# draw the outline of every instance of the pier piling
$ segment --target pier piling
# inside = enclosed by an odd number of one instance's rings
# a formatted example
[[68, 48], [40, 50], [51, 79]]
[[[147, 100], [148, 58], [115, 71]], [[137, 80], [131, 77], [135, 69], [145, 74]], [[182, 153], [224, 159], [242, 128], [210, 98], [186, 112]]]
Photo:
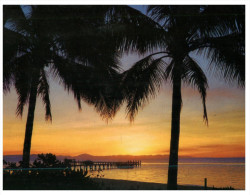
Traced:
[[74, 158], [70, 164], [70, 168], [71, 167], [73, 166], [73, 170], [76, 171], [78, 169], [85, 171], [90, 170], [97, 170], [98, 167], [100, 169], [98, 170], [112, 169], [117, 167], [121, 165], [126, 166], [132, 166], [137, 167], [141, 166], [141, 161], [137, 161], [133, 160], [134, 161], [118, 162], [87, 162], [86, 164], [86, 161], [75, 161]]
[[204, 178], [204, 188], [207, 189], [207, 178]]

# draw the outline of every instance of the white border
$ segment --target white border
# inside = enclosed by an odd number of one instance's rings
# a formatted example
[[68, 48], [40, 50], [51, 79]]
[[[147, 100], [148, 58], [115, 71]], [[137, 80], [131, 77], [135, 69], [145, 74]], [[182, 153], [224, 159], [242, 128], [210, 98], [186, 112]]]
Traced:
[[[248, 100], [250, 97], [248, 83], [249, 85], [249, 80], [247, 76], [250, 72], [248, 66], [249, 61], [250, 63], [249, 54], [249, 33], [250, 35], [249, 26], [250, 23], [249, 18], [249, 13], [250, 9], [249, 4], [249, 0], [211, 0], [207, 1], [195, 0], [160, 0], [130, 0], [122, 1], [102, 0], [97, 0], [93, 1], [87, 0], [62, 0], [58, 1], [52, 0], [13, 0], [1, 0], [1, 6], [0, 10], [1, 20], [1, 27], [2, 25], [2, 4], [21, 4], [25, 5], [32, 4], [100, 4], [125, 4], [136, 5], [159, 4], [217, 4], [223, 4], [227, 5], [234, 4], [246, 4], [246, 68], [246, 75], [245, 100]], [[242, 195], [245, 194], [250, 194], [250, 168], [249, 170], [250, 156], [250, 146], [249, 139], [250, 137], [248, 115], [249, 117], [249, 101], [245, 101], [245, 116], [246, 124], [245, 128], [246, 160], [246, 168], [245, 172], [246, 177], [245, 184], [246, 182], [245, 191], [130, 191], [128, 192], [134, 194], [142, 193], [147, 195], [153, 193], [162, 194], [169, 193], [174, 194], [185, 193], [186, 195], [201, 194], [199, 193], [208, 194], [212, 193], [215, 194], [220, 194], [222, 193]], [[115, 194], [117, 193], [126, 195], [128, 191], [45, 191], [4, 191], [0, 189], [4, 195], [13, 195], [17, 193], [20, 194], [33, 194], [42, 195], [45, 193], [52, 193], [50, 194], [59, 193], [62, 195], [67, 195], [72, 193], [82, 195], [83, 193], [92, 194], [96, 194], [100, 193], [105, 194]], [[3, 102], [2, 77], [2, 65], [0, 65], [0, 70], [1, 74], [0, 77], [1, 81], [0, 90], [0, 100], [1, 108], [0, 115], [1, 133], [0, 138], [1, 136], [0, 166], [1, 164], [0, 173], [0, 186], [2, 189], [2, 172], [3, 138], [3, 133], [2, 129], [3, 125], [3, 113], [2, 106]], [[1, 44], [1, 50], [0, 59], [2, 63], [2, 28], [0, 28]]]

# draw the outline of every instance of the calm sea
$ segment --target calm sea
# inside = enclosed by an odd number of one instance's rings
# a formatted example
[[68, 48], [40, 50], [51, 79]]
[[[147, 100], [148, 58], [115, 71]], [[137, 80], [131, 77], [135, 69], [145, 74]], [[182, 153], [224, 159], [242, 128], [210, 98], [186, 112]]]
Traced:
[[[245, 189], [245, 163], [180, 163], [178, 170], [178, 184], [200, 185], [203, 186], [204, 184], [204, 178], [207, 178], [207, 185], [210, 187], [228, 187], [230, 186], [236, 189]], [[163, 183], [167, 183], [168, 163], [143, 163], [141, 166], [133, 169], [112, 169], [104, 170], [99, 174], [103, 175], [103, 178], [128, 180], [146, 182]], [[92, 177], [96, 177], [98, 173], [95, 171], [92, 172]]]

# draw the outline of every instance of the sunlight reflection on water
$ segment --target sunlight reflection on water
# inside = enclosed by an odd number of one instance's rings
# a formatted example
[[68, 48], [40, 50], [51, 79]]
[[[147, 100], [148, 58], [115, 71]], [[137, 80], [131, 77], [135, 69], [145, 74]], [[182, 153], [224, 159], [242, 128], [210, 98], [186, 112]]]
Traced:
[[[207, 178], [207, 185], [211, 187], [228, 187], [230, 186], [236, 189], [245, 189], [245, 163], [180, 163], [178, 171], [178, 184], [204, 185], [204, 178]], [[145, 163], [140, 167], [132, 169], [111, 169], [102, 171], [102, 175], [104, 175], [104, 178], [113, 179], [117, 179], [137, 181], [147, 182], [162, 183], [167, 183], [168, 163]], [[91, 177], [96, 177], [97, 171], [92, 171], [93, 176]]]

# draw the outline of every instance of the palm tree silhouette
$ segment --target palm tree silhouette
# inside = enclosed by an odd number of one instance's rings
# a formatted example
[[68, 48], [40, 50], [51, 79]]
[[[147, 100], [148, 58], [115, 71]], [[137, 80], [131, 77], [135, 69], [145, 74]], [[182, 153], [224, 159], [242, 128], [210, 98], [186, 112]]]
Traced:
[[24, 7], [12, 5], [5, 5], [3, 9], [4, 28], [3, 29], [4, 42], [3, 87], [5, 93], [9, 91], [11, 86], [14, 85], [18, 96], [18, 102], [16, 114], [22, 117], [24, 105], [28, 104], [28, 110], [23, 151], [22, 167], [29, 167], [30, 154], [32, 133], [37, 96], [40, 95], [45, 106], [45, 120], [52, 121], [51, 107], [49, 95], [48, 71], [69, 91], [72, 91], [80, 109], [81, 109], [81, 100], [93, 105], [102, 117], [110, 118], [114, 115], [117, 107], [114, 102], [114, 98], [110, 94], [114, 92], [113, 86], [118, 78], [118, 54], [111, 41], [111, 37], [102, 32], [98, 31], [99, 26], [105, 25], [104, 7], [92, 6], [28, 6]]
[[[197, 89], [201, 96], [203, 107], [203, 118], [206, 124], [208, 124], [208, 119], [206, 105], [206, 91], [208, 87], [207, 78], [197, 62], [191, 57], [190, 53], [195, 54], [202, 54], [206, 59], [210, 60], [210, 66], [228, 82], [236, 80], [241, 87], [244, 87], [245, 77], [245, 53], [244, 32], [245, 28], [244, 23], [244, 6], [201, 6], [197, 5], [193, 6], [175, 6], [173, 5], [167, 6], [152, 5], [147, 8], [148, 16], [159, 25], [154, 25], [160, 34], [155, 35], [153, 29], [147, 34], [147, 40], [132, 45], [135, 51], [144, 52], [154, 48], [158, 51], [151, 54], [136, 63], [128, 70], [123, 73], [122, 78], [123, 97], [127, 102], [127, 111], [130, 121], [133, 121], [138, 109], [146, 103], [152, 97], [154, 97], [160, 88], [163, 81], [170, 81], [173, 89], [172, 100], [171, 133], [170, 150], [168, 174], [168, 189], [173, 190], [177, 190], [178, 154], [179, 147], [180, 117], [182, 102], [181, 87], [183, 82]], [[155, 43], [154, 45], [149, 41], [152, 36]], [[145, 50], [141, 51], [141, 45], [144, 45]], [[133, 42], [127, 38], [128, 45]], [[142, 17], [140, 13], [137, 17]]]

